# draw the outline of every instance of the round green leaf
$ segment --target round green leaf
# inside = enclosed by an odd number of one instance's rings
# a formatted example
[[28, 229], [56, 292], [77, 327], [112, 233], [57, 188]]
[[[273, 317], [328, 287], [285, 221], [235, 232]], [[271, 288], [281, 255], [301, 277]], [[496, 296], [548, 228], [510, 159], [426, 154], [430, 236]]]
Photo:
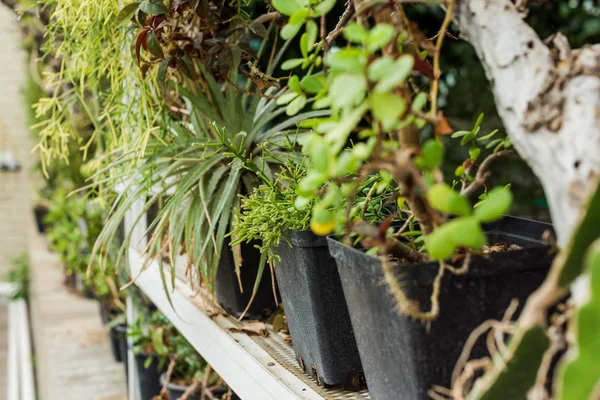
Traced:
[[302, 88], [301, 88], [299, 79], [297, 75], [293, 75], [288, 81], [288, 85], [290, 89], [294, 92], [298, 93], [302, 93]]
[[291, 116], [295, 115], [305, 107], [307, 100], [306, 96], [302, 94], [303, 95], [300, 95], [288, 104], [286, 108], [286, 115]]
[[281, 69], [284, 70], [290, 70], [295, 68], [299, 66], [304, 62], [304, 58], [297, 58], [295, 59], [291, 59], [287, 60], [281, 64]]
[[336, 77], [330, 87], [329, 94], [332, 100], [332, 104], [334, 108], [343, 108], [359, 104], [364, 98], [367, 88], [367, 82], [363, 75], [355, 74], [344, 74]]
[[322, 76], [310, 75], [311, 76], [306, 76], [301, 80], [300, 84], [303, 90], [309, 93], [318, 93], [324, 86], [324, 79]]
[[367, 50], [371, 53], [373, 53], [386, 45], [391, 41], [394, 36], [394, 30], [393, 26], [388, 24], [380, 23], [375, 26], [369, 33], [367, 39]]
[[395, 62], [393, 58], [389, 56], [384, 56], [378, 58], [371, 63], [368, 68], [368, 76], [369, 80], [374, 81], [378, 81], [390, 74], [394, 71], [395, 67]]
[[320, 173], [324, 174], [328, 174], [329, 166], [329, 153], [327, 144], [323, 141], [315, 146], [311, 154], [311, 163], [315, 170]]
[[471, 214], [471, 207], [468, 200], [453, 190], [451, 187], [444, 183], [439, 183], [430, 188], [427, 193], [427, 199], [432, 207], [444, 213], [464, 216]]
[[344, 28], [343, 33], [344, 38], [349, 41], [355, 43], [360, 44], [364, 43], [367, 39], [368, 35], [368, 31], [361, 25], [353, 21]]
[[490, 222], [498, 219], [509, 210], [511, 205], [513, 196], [509, 189], [498, 187], [489, 192], [485, 199], [479, 203], [475, 208], [475, 217], [482, 222]]
[[389, 91], [393, 89], [405, 81], [407, 77], [411, 74], [412, 68], [414, 64], [414, 60], [412, 56], [408, 55], [402, 55], [399, 59], [395, 61], [395, 67], [390, 74], [383, 77], [376, 86], [375, 89], [376, 92], [385, 92]]
[[406, 109], [406, 104], [403, 99], [390, 93], [383, 92], [385, 93], [373, 93], [369, 98], [372, 113], [377, 120], [382, 122], [386, 131], [390, 129], [399, 117], [403, 115]]
[[289, 103], [297, 97], [299, 96], [299, 94], [294, 92], [289, 92], [282, 95], [277, 99], [276, 104], [279, 105], [284, 105]]
[[331, 69], [337, 72], [346, 72], [363, 73], [366, 62], [366, 58], [363, 52], [359, 48], [351, 47], [334, 52], [330, 52], [325, 59], [326, 64], [331, 67]]
[[295, 0], [272, 0], [273, 7], [282, 14], [290, 17], [293, 13], [302, 8], [300, 4]]
[[303, 24], [299, 24], [293, 25], [289, 23], [288, 22], [281, 30], [281, 31], [280, 35], [282, 39], [287, 40], [288, 40], [294, 37], [300, 30]]
[[426, 249], [429, 254], [433, 259], [438, 260], [442, 260], [446, 259], [450, 257], [454, 254], [456, 247], [454, 243], [450, 234], [444, 229], [444, 225], [425, 237], [425, 243]]
[[321, 16], [326, 14], [330, 12], [333, 8], [335, 6], [336, 0], [323, 0], [313, 8], [316, 15], [317, 16]]

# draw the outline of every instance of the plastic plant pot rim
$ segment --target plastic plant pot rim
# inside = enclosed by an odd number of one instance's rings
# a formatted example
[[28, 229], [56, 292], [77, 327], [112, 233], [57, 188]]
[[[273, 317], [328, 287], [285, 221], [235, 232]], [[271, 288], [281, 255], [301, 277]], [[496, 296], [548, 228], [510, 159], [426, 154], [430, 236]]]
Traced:
[[295, 246], [303, 248], [308, 247], [326, 247], [328, 246], [326, 237], [319, 236], [313, 233], [309, 228], [305, 230], [289, 230], [283, 233], [284, 238], [279, 245], [289, 245], [289, 243]]
[[[493, 228], [485, 231], [487, 236], [497, 236], [502, 237], [502, 241], [511, 244], [516, 243], [522, 247], [518, 249], [490, 253], [486, 255], [472, 255], [469, 271], [464, 275], [464, 279], [475, 279], [532, 270], [544, 269], [539, 264], [516, 265], [506, 261], [524, 256], [533, 251], [538, 251], [541, 255], [549, 252], [551, 247], [538, 240], [522, 235], [509, 232], [505, 229], [501, 231]], [[335, 259], [340, 261], [347, 267], [365, 270], [376, 268], [380, 268], [381, 262], [379, 258], [368, 254], [362, 249], [348, 246], [339, 241], [336, 236], [330, 234], [327, 238], [330, 253]], [[394, 262], [391, 266], [400, 272], [412, 275], [420, 285], [426, 286], [431, 284], [439, 268], [439, 263], [434, 261], [419, 263], [410, 263], [402, 264]], [[509, 222], [538, 224], [544, 227], [552, 227], [548, 224], [514, 217], [508, 217]], [[460, 267], [462, 259], [455, 263], [446, 263]], [[494, 224], [488, 224], [490, 228]]]

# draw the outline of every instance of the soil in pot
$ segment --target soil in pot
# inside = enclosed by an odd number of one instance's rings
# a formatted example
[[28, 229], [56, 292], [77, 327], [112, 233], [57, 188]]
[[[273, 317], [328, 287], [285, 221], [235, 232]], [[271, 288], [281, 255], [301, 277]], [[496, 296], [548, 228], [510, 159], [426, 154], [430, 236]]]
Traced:
[[[169, 400], [176, 400], [182, 397], [185, 392], [188, 388], [188, 386], [186, 386], [172, 382], [167, 385], [167, 391], [169, 396]], [[217, 399], [223, 399], [228, 392], [228, 389], [225, 387], [220, 387], [212, 390], [213, 396]], [[201, 391], [188, 397], [188, 400], [201, 400], [203, 397]], [[229, 400], [241, 400], [236, 394], [232, 392]], [[165, 380], [165, 373], [163, 373], [160, 378], [161, 388], [164, 384]]]
[[[135, 362], [137, 371], [138, 383], [140, 392], [141, 400], [153, 400], [154, 396], [159, 395], [162, 387], [160, 379], [161, 374], [167, 369], [168, 362], [161, 364], [156, 355], [150, 355], [141, 351], [140, 353], [135, 355]], [[151, 358], [150, 364], [146, 366], [149, 358]]]
[[275, 267], [275, 273], [286, 315], [294, 350], [300, 367], [307, 373], [315, 378], [320, 385], [331, 386], [341, 385], [348, 388], [355, 388], [364, 385], [364, 377], [358, 351], [335, 260], [330, 256], [326, 239], [315, 235], [308, 231], [288, 231], [276, 251], [281, 259]]
[[[241, 243], [241, 252], [243, 263], [240, 269], [240, 279], [236, 276], [232, 249], [229, 245], [231, 239], [227, 236], [224, 241], [215, 281], [215, 295], [218, 302], [228, 313], [236, 317], [241, 316], [250, 301], [258, 270], [261, 256], [260, 251], [254, 247], [254, 243]], [[271, 275], [267, 266], [264, 270], [257, 292], [245, 317], [252, 319], [259, 319], [269, 316], [277, 307], [275, 300]], [[240, 280], [243, 291], [240, 290]]]
[[[508, 217], [497, 223], [485, 227], [490, 243], [517, 244], [521, 249], [491, 253], [485, 257], [473, 256], [468, 274], [457, 276], [446, 272], [442, 282], [439, 298], [440, 315], [428, 325], [398, 314], [394, 299], [382, 283], [384, 279], [379, 259], [328, 238], [329, 248], [337, 263], [371, 398], [375, 400], [412, 400], [429, 399], [427, 392], [434, 384], [449, 388], [453, 369], [472, 330], [488, 319], [501, 319], [513, 298], [519, 299], [520, 308], [527, 298], [544, 280], [552, 259], [549, 248], [537, 240], [550, 225]], [[398, 276], [408, 297], [419, 302], [422, 310], [428, 310], [433, 281], [438, 271], [438, 263], [393, 264], [394, 273]], [[470, 354], [472, 359], [487, 356], [485, 341], [480, 339]]]

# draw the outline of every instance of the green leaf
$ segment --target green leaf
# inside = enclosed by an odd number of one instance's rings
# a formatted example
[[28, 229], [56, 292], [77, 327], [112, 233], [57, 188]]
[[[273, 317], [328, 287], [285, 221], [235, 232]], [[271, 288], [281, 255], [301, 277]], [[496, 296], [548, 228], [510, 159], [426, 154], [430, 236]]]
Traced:
[[286, 108], [286, 115], [291, 116], [295, 115], [305, 107], [307, 100], [306, 96], [302, 94], [303, 95], [300, 95], [288, 104]]
[[455, 131], [451, 136], [451, 138], [457, 138], [462, 137], [470, 133], [470, 131]]
[[316, 171], [322, 174], [328, 174], [329, 168], [329, 156], [328, 145], [322, 140], [321, 143], [317, 144], [313, 150], [311, 154], [311, 163]]
[[440, 183], [432, 186], [427, 193], [427, 199], [432, 207], [444, 213], [464, 216], [471, 214], [471, 207], [468, 200], [457, 192], [453, 191], [451, 187], [444, 183]]
[[460, 176], [465, 173], [465, 168], [462, 164], [455, 169], [455, 176]]
[[145, 13], [151, 15], [159, 15], [168, 13], [169, 11], [168, 9], [161, 0], [145, 0], [140, 3], [139, 8], [141, 10]]
[[384, 56], [376, 59], [371, 63], [368, 68], [368, 76], [369, 80], [374, 81], [378, 81], [390, 74], [394, 71], [395, 67], [395, 60], [390, 56]]
[[427, 94], [423, 92], [419, 92], [415, 97], [412, 103], [412, 105], [411, 109], [416, 112], [421, 111], [425, 105], [427, 101]]
[[327, 131], [325, 138], [332, 147], [332, 153], [335, 154], [343, 148], [347, 141], [350, 132], [357, 126], [369, 106], [366, 102], [348, 113], [344, 114], [339, 122], [331, 129]]
[[309, 20], [306, 24], [306, 31], [308, 47], [308, 51], [310, 52], [316, 42], [318, 34], [318, 27], [315, 21], [313, 20]]
[[492, 222], [502, 217], [510, 208], [513, 197], [511, 191], [502, 187], [498, 187], [489, 192], [485, 199], [478, 204], [475, 208], [475, 216], [482, 222]]
[[476, 121], [475, 125], [472, 131], [473, 132], [475, 132], [475, 135], [479, 130], [479, 129], [484, 117], [484, 113], [481, 113]]
[[363, 75], [355, 74], [344, 74], [336, 77], [332, 83], [329, 91], [329, 95], [332, 100], [332, 104], [334, 108], [343, 108], [359, 104], [364, 99], [367, 88], [367, 82]]
[[330, 12], [333, 8], [335, 6], [336, 0], [323, 0], [313, 8], [314, 12], [315, 12], [316, 16], [321, 16], [326, 14]]
[[490, 148], [494, 147], [502, 142], [502, 139], [495, 139], [491, 141], [486, 145], [486, 149], [490, 149]]
[[287, 60], [281, 64], [281, 69], [284, 70], [290, 70], [295, 68], [299, 66], [304, 62], [304, 58], [294, 58], [296, 59], [291, 59]]
[[138, 2], [134, 2], [136, 3], [131, 3], [123, 7], [120, 11], [117, 17], [117, 22], [119, 23], [126, 20], [129, 20], [134, 13], [139, 9], [140, 3]]
[[430, 139], [425, 142], [422, 148], [422, 155], [415, 160], [418, 167], [422, 169], [428, 170], [432, 170], [438, 167], [441, 163], [443, 159], [444, 155], [444, 149], [443, 145], [436, 140]]
[[169, 350], [166, 346], [163, 339], [164, 332], [164, 328], [163, 327], [159, 327], [152, 332], [152, 344], [156, 353], [160, 355], [165, 355], [169, 354]]
[[395, 63], [395, 67], [391, 73], [382, 78], [376, 86], [375, 89], [376, 92], [385, 92], [389, 91], [393, 89], [405, 81], [406, 78], [411, 74], [412, 68], [414, 64], [414, 60], [412, 56], [408, 55], [402, 55]]
[[299, 94], [295, 92], [289, 92], [282, 95], [277, 99], [276, 104], [279, 105], [284, 105], [289, 103], [293, 100], [299, 96]]
[[[302, 56], [307, 60], [308, 60], [309, 47], [308, 40], [308, 36], [306, 32], [301, 36], [300, 41], [300, 48]], [[303, 68], [305, 68], [304, 65]]]
[[288, 23], [281, 29], [281, 33], [280, 34], [281, 38], [285, 40], [289, 40], [296, 36], [297, 34], [300, 30], [303, 25], [301, 24], [291, 25], [293, 24]]
[[460, 247], [479, 248], [486, 243], [486, 237], [477, 218], [473, 217], [467, 217], [463, 218], [460, 218], [450, 221], [444, 225], [448, 225], [449, 234], [451, 234], [453, 242]]
[[299, 79], [297, 75], [293, 75], [288, 81], [288, 85], [290, 89], [294, 92], [298, 93], [302, 93], [302, 88], [301, 88]]
[[491, 139], [498, 131], [498, 128], [487, 135], [484, 136], [477, 139], [477, 141], [483, 141]]
[[154, 32], [155, 31], [150, 30], [146, 38], [146, 43], [148, 51], [153, 55], [159, 58], [164, 58], [164, 54], [161, 46]]
[[406, 104], [403, 99], [390, 93], [383, 92], [385, 93], [373, 93], [369, 98], [371, 111], [376, 120], [381, 121], [385, 131], [392, 129], [394, 123], [403, 115], [406, 110]]
[[308, 9], [306, 9], [302, 8], [295, 11], [290, 17], [288, 23], [292, 25], [303, 25], [310, 13]]
[[428, 253], [433, 259], [438, 260], [442, 260], [446, 259], [450, 257], [455, 253], [456, 247], [452, 240], [450, 236], [446, 234], [442, 226], [430, 234], [424, 237], [425, 241], [425, 246]]
[[372, 54], [386, 45], [391, 41], [394, 36], [394, 30], [393, 26], [388, 24], [380, 23], [375, 26], [369, 33], [367, 39], [367, 50]]
[[353, 21], [344, 28], [343, 33], [344, 38], [350, 42], [358, 44], [363, 44], [367, 39], [369, 32], [361, 25]]
[[311, 171], [298, 183], [297, 193], [301, 196], [310, 197], [311, 199], [314, 194], [327, 179], [327, 175], [315, 171]]
[[325, 63], [333, 70], [337, 72], [342, 72], [363, 73], [366, 62], [366, 58], [363, 52], [359, 49], [354, 47], [349, 47], [336, 52], [330, 52], [325, 59]]
[[581, 306], [577, 313], [572, 318], [572, 323], [577, 326], [573, 331], [577, 337], [576, 345], [570, 350], [572, 357], [562, 368], [560, 380], [562, 384], [557, 399], [561, 400], [580, 399], [592, 399], [600, 384], [600, 371], [597, 367], [597, 357], [600, 352], [600, 342], [598, 334], [600, 330], [600, 238], [590, 245], [586, 253], [585, 271], [590, 274], [590, 298], [585, 305]]
[[272, 0], [273, 7], [282, 14], [290, 17], [293, 13], [302, 8], [299, 2], [295, 0]]
[[470, 157], [473, 161], [476, 161], [481, 151], [481, 149], [475, 146], [474, 146], [469, 149], [469, 153]]
[[317, 93], [324, 88], [324, 77], [316, 75], [308, 75], [303, 77], [300, 83], [302, 89], [309, 93]]

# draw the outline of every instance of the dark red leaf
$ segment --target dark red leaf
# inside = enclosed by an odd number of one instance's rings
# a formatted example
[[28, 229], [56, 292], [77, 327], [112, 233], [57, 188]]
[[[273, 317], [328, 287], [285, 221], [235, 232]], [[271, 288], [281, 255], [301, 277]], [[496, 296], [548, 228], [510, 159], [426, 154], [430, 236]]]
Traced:
[[415, 60], [413, 68], [413, 70], [422, 74], [430, 78], [434, 78], [434, 72], [433, 68], [430, 63], [426, 60], [422, 59], [419, 57], [412, 55]]

